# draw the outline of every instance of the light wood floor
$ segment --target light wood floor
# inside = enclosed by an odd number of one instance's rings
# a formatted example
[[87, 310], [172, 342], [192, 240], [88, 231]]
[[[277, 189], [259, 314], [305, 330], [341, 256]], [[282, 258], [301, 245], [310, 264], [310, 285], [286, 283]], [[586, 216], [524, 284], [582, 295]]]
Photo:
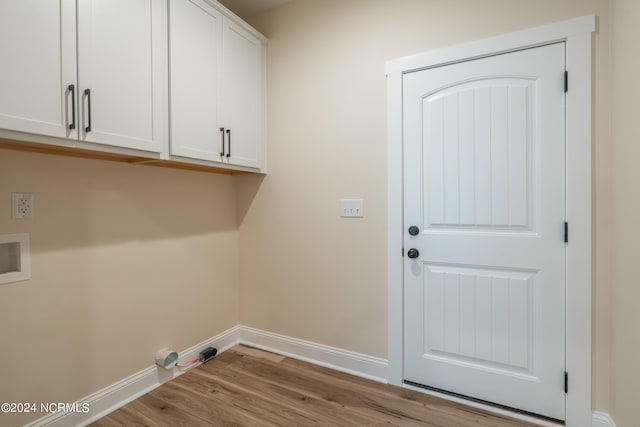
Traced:
[[303, 426], [311, 425], [334, 426], [368, 426], [375, 425], [469, 427], [490, 426], [494, 427], [531, 426], [530, 424], [495, 415], [420, 393], [371, 381], [307, 363], [244, 346], [237, 346], [210, 361], [167, 383], [92, 424], [97, 427], [130, 426]]

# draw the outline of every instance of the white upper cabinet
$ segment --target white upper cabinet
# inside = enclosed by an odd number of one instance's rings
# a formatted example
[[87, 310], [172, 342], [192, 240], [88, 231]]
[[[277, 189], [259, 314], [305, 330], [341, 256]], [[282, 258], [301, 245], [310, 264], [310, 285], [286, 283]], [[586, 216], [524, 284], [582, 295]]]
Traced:
[[[3, 64], [0, 70], [0, 128], [64, 138], [77, 138], [77, 129], [68, 129], [73, 123], [72, 110], [73, 96], [77, 91], [76, 84], [76, 40], [75, 23], [76, 19], [75, 0], [26, 0], [14, 1], [2, 0], [0, 4], [0, 55]], [[73, 84], [73, 90], [67, 89]]]
[[169, 0], [170, 86], [170, 153], [175, 156], [255, 169], [263, 169], [265, 128], [264, 121], [264, 40], [215, 8], [214, 4], [201, 0]]
[[221, 161], [223, 135], [220, 130], [218, 82], [221, 62], [222, 15], [207, 3], [199, 0], [170, 0], [169, 7], [170, 39], [169, 45], [170, 69], [170, 154], [209, 161]]
[[80, 139], [84, 141], [157, 152], [164, 148], [164, 119], [166, 104], [163, 100], [166, 96], [165, 83], [166, 53], [166, 23], [165, 0], [78, 0], [78, 85], [80, 90], [81, 120]]
[[229, 19], [225, 19], [223, 27], [223, 75], [222, 94], [223, 106], [222, 110], [224, 115], [223, 126], [228, 129], [225, 158], [228, 163], [236, 165], [252, 167], [261, 167], [264, 130], [262, 121], [263, 101], [263, 84], [262, 45], [261, 41]]
[[0, 4], [0, 53], [3, 63], [0, 81], [0, 128], [10, 130], [160, 153], [164, 149], [166, 138], [166, 0], [3, 0]]
[[188, 163], [219, 168], [258, 172], [265, 172], [266, 117], [265, 112], [265, 69], [266, 39], [214, 0], [0, 0], [0, 57], [3, 65], [0, 69], [0, 137], [53, 145], [59, 145], [173, 163]]

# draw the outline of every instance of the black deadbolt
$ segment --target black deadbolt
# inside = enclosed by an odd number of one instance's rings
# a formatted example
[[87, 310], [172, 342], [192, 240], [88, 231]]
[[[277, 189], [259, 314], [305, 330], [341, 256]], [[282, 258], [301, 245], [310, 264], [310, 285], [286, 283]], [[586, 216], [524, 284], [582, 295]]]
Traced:
[[420, 233], [420, 229], [416, 226], [415, 225], [409, 227], [408, 231], [411, 236], [416, 236]]
[[413, 248], [412, 248], [408, 250], [407, 254], [410, 259], [414, 259], [418, 257], [419, 257], [419, 252], [417, 249]]

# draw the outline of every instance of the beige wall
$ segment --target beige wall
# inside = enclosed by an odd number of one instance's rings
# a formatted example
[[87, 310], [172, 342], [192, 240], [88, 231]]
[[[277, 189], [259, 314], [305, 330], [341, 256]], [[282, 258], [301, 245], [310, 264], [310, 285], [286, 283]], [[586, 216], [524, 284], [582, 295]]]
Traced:
[[[629, 236], [639, 207], [633, 184], [639, 177], [634, 161], [638, 131], [633, 94], [640, 89], [633, 79], [640, 74], [636, 51], [638, 8], [634, 0], [299, 0], [253, 18], [251, 22], [270, 39], [268, 73], [269, 175], [232, 177], [0, 150], [0, 233], [30, 232], [34, 270], [30, 281], [0, 287], [0, 401], [74, 401], [150, 365], [156, 350], [167, 344], [180, 351], [238, 323], [375, 356], [387, 357], [386, 216], [386, 100], [385, 61], [405, 55], [592, 13], [599, 17], [594, 52], [594, 409], [612, 412], [619, 426], [633, 425], [633, 407], [638, 370], [634, 368], [638, 345], [633, 259], [638, 243]], [[27, 191], [36, 193], [36, 219], [19, 221], [10, 218], [10, 192]], [[338, 198], [364, 197], [365, 219], [338, 219]], [[614, 25], [614, 86], [612, 93], [611, 35]], [[616, 129], [613, 159], [610, 134], [612, 121]], [[10, 422], [18, 425], [29, 417], [15, 418]], [[617, 283], [612, 298], [612, 275]], [[612, 241], [610, 224], [616, 223]]]
[[[0, 402], [72, 402], [152, 365], [155, 352], [166, 345], [180, 351], [238, 324], [237, 244], [236, 200], [232, 177], [82, 159], [0, 150], [0, 233], [30, 232], [33, 280], [0, 286]], [[31, 220], [11, 220], [11, 192], [35, 192], [35, 218]], [[30, 418], [1, 414], [1, 425], [20, 425]]]
[[[594, 261], [594, 397], [596, 410], [609, 410], [609, 248], [610, 128], [609, 117], [610, 31], [609, 2], [605, 0], [455, 0], [298, 0], [250, 19], [251, 23], [270, 39], [268, 57], [269, 173], [255, 195], [258, 182], [252, 177], [241, 178], [239, 188], [241, 199], [253, 200], [241, 207], [240, 258], [241, 320], [243, 324], [379, 357], [387, 356], [386, 209], [386, 99], [385, 62], [389, 59], [588, 14], [599, 15], [599, 30], [594, 39], [595, 156]], [[338, 200], [342, 197], [361, 197], [365, 199], [365, 219], [338, 219]]]
[[637, 426], [639, 422], [638, 407], [638, 397], [640, 389], [640, 370], [637, 365], [640, 358], [640, 278], [637, 268], [640, 245], [637, 228], [640, 211], [640, 169], [637, 164], [640, 157], [640, 81], [640, 61], [638, 45], [640, 38], [640, 3], [636, 0], [615, 0], [613, 10], [613, 52], [614, 56], [613, 69], [613, 205], [612, 213], [613, 232], [612, 259], [613, 281], [612, 313], [613, 325], [611, 370], [612, 380], [611, 414], [619, 427]]

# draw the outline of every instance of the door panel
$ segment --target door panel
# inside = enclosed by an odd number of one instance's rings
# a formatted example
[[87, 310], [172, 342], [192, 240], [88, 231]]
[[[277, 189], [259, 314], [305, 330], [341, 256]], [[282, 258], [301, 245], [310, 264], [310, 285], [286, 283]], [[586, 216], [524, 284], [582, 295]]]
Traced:
[[424, 99], [425, 146], [426, 182], [430, 183], [425, 209], [427, 227], [448, 226], [528, 227], [531, 188], [529, 177], [531, 167], [527, 162], [532, 158], [528, 154], [532, 140], [531, 129], [527, 125], [530, 121], [526, 114], [532, 110], [534, 83], [531, 79], [497, 78], [471, 81], [435, 92]]
[[222, 124], [219, 112], [219, 72], [221, 61], [222, 15], [210, 5], [201, 0], [170, 0], [170, 68], [171, 154], [204, 160], [223, 161], [223, 135], [220, 131]]
[[535, 305], [536, 283], [534, 273], [523, 271], [512, 271], [484, 268], [458, 267], [426, 264], [423, 286], [425, 292], [422, 309], [428, 317], [425, 322], [423, 354], [438, 361], [447, 358], [452, 362], [502, 371], [511, 371], [515, 373], [531, 373], [532, 365], [529, 350], [533, 345], [534, 339], [530, 316], [536, 309]]
[[[81, 92], [82, 119], [81, 140], [85, 141], [158, 152], [162, 151], [165, 137], [162, 117], [164, 113], [165, 79], [164, 50], [166, 46], [165, 35], [166, 15], [162, 0], [84, 0], [78, 2], [78, 81]], [[90, 89], [90, 96], [84, 94], [85, 89]], [[91, 118], [89, 121], [89, 102], [91, 111]], [[83, 131], [91, 124], [89, 132]]]
[[77, 138], [77, 130], [68, 128], [73, 123], [72, 110], [72, 100], [73, 92], [68, 90], [68, 86], [76, 83], [76, 69], [75, 0], [22, 0], [0, 2], [0, 53], [3, 63], [11, 65], [3, 67], [0, 82], [0, 128], [65, 138]]
[[563, 238], [565, 157], [564, 138], [564, 44], [557, 44], [405, 74], [403, 78], [404, 188], [405, 231], [413, 224], [422, 230], [416, 237], [405, 232], [405, 249], [416, 248], [421, 253], [417, 259], [405, 259], [405, 377], [407, 381], [559, 419], [564, 419], [564, 373], [565, 247]]
[[231, 164], [259, 168], [262, 163], [262, 120], [261, 115], [262, 107], [261, 54], [262, 48], [260, 40], [229, 19], [224, 19], [223, 28], [223, 66], [224, 64], [222, 95], [226, 127], [231, 130], [232, 136], [230, 155], [227, 160]]

